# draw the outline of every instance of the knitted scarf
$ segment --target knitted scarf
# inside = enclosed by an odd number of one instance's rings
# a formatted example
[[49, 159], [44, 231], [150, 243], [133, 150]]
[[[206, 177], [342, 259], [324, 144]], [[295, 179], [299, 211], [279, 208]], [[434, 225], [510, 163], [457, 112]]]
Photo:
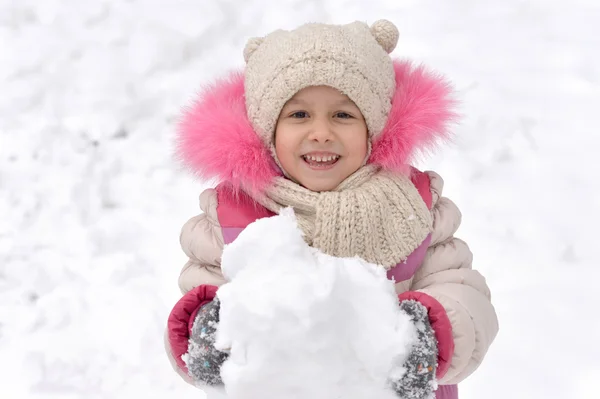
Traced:
[[432, 215], [417, 190], [408, 177], [384, 171], [374, 165], [368, 165], [361, 168], [332, 191], [322, 192], [311, 191], [288, 179], [281, 177], [276, 178], [269, 188], [262, 194], [249, 194], [259, 203], [274, 213], [278, 213], [284, 208], [293, 207], [300, 227], [308, 244], [331, 256], [340, 257], [351, 257], [358, 256], [370, 263], [381, 265], [388, 269], [405, 260], [423, 241], [432, 230]]

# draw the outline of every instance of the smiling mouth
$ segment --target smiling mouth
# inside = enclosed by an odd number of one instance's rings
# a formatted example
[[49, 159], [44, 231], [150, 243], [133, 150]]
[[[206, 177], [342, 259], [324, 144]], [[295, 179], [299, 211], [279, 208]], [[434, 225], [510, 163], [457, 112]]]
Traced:
[[338, 162], [341, 157], [340, 155], [326, 155], [322, 156], [308, 155], [303, 155], [302, 158], [306, 164], [310, 167], [314, 169], [325, 169], [329, 168], [333, 166]]

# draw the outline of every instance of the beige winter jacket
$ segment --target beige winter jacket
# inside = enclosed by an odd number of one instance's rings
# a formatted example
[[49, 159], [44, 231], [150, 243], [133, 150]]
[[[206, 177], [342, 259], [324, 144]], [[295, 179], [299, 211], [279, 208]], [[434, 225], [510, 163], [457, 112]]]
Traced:
[[[442, 196], [443, 180], [439, 175], [433, 172], [425, 172], [430, 176], [432, 196], [434, 225], [431, 242], [422, 265], [411, 279], [396, 283], [396, 289], [399, 294], [408, 291], [420, 291], [436, 299], [444, 308], [452, 326], [452, 333], [454, 341], [454, 353], [450, 362], [450, 369], [438, 383], [442, 384], [452, 384], [459, 383], [477, 369], [498, 331], [498, 320], [493, 306], [490, 301], [490, 291], [483, 276], [472, 268], [472, 254], [466, 243], [454, 236], [461, 222], [461, 213], [453, 202]], [[189, 260], [182, 269], [179, 279], [180, 292], [185, 293], [197, 286], [205, 284], [219, 286], [226, 282], [220, 271], [220, 260], [224, 245], [223, 237], [217, 216], [217, 196], [215, 190], [210, 189], [203, 192], [200, 197], [200, 206], [203, 213], [192, 218], [183, 226], [180, 238], [181, 245]], [[189, 377], [183, 375], [174, 362], [167, 344], [167, 350], [174, 368], [189, 382]]]

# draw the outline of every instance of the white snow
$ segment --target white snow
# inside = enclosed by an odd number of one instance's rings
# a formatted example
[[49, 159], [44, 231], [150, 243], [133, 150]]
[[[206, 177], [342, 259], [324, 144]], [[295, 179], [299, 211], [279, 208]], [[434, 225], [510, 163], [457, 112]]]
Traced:
[[396, 394], [385, 385], [392, 372], [398, 378], [404, 374], [403, 364], [416, 338], [415, 328], [409, 317], [400, 310], [392, 281], [388, 280], [384, 269], [355, 258], [345, 259], [328, 256], [312, 249], [304, 242], [292, 209], [288, 208], [278, 216], [260, 220], [252, 224], [223, 252], [222, 269], [233, 279], [219, 289], [217, 295], [221, 301], [220, 320], [215, 347], [230, 350], [230, 356], [223, 366], [221, 373], [227, 394], [232, 399], [326, 398], [373, 399], [396, 399]]
[[171, 158], [174, 123], [180, 109], [204, 83], [243, 63], [242, 50], [247, 38], [312, 20], [339, 23], [360, 19], [371, 22], [384, 17], [398, 24], [401, 34], [395, 56], [413, 58], [447, 75], [455, 84], [462, 102], [463, 123], [456, 129], [456, 143], [418, 166], [438, 171], [445, 180], [445, 192], [463, 211], [463, 223], [458, 234], [474, 249], [474, 266], [486, 276], [500, 320], [501, 331], [481, 367], [460, 385], [461, 399], [597, 398], [598, 392], [600, 319], [598, 313], [600, 189], [597, 177], [600, 116], [600, 10], [597, 0], [512, 0], [498, 1], [392, 0], [370, 1], [340, 0], [113, 0], [0, 0], [0, 399], [201, 398], [202, 394], [171, 371], [161, 344], [166, 317], [180, 295], [175, 281], [186, 259], [178, 244], [179, 229], [189, 217], [198, 213], [198, 194], [208, 183], [196, 183], [176, 167]]

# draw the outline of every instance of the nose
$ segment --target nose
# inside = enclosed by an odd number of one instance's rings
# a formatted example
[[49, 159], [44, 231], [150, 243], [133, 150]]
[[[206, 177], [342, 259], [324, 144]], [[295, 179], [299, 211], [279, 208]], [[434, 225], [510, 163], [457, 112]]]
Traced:
[[321, 143], [325, 143], [333, 140], [333, 132], [330, 125], [328, 121], [320, 118], [315, 118], [312, 124], [310, 132], [308, 138], [311, 141], [315, 141]]

